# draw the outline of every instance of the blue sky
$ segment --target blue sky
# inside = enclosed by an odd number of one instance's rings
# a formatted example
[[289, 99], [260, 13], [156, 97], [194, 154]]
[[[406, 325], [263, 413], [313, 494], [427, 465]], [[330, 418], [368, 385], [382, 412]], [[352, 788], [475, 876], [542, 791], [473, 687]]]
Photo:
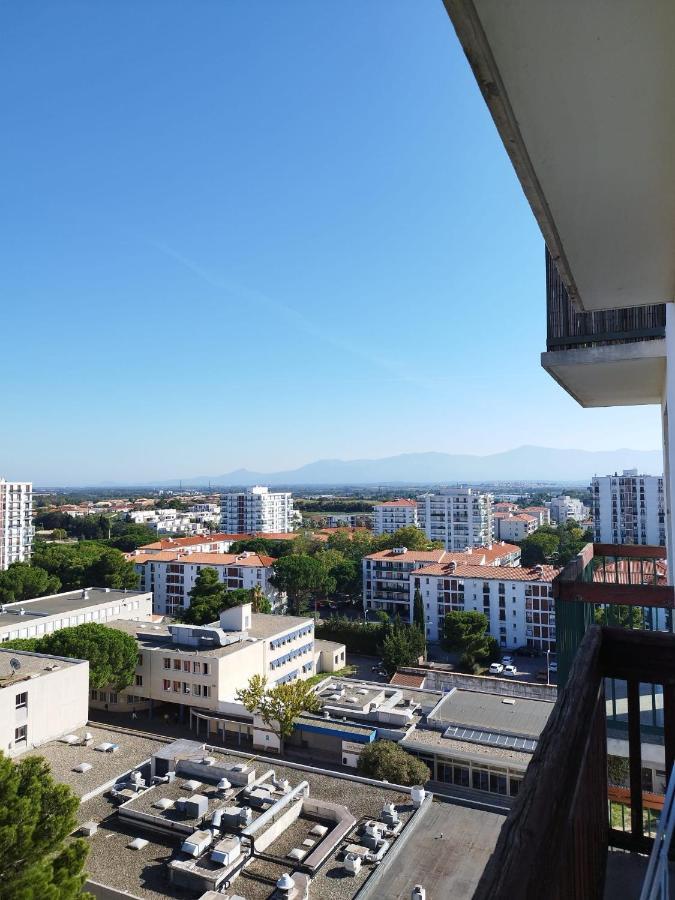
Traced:
[[0, 475], [54, 484], [124, 481], [223, 473], [237, 467], [277, 470], [324, 457], [372, 457], [412, 451], [495, 452], [525, 443], [591, 449], [660, 446], [657, 408], [583, 411], [538, 367], [545, 340], [544, 244], [439, 0], [203, 0], [31, 1], [0, 4], [2, 225], [0, 380], [5, 386], [0, 425]]

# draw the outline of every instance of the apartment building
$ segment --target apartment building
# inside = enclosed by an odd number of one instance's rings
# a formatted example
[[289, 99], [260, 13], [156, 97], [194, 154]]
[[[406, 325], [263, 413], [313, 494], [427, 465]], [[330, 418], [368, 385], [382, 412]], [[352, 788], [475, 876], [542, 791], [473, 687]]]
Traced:
[[131, 511], [128, 515], [128, 520], [136, 524], [143, 524], [157, 531], [158, 534], [171, 534], [196, 535], [205, 533], [207, 529], [203, 522], [210, 521], [207, 514], [200, 515], [181, 511], [171, 508]]
[[291, 492], [270, 492], [268, 488], [263, 486], [255, 486], [243, 491], [224, 494], [221, 499], [221, 530], [230, 533], [246, 533], [255, 532], [272, 533], [276, 532], [283, 533], [291, 532], [295, 521], [292, 496]]
[[282, 611], [285, 605], [286, 597], [271, 585], [274, 558], [250, 552], [235, 554], [212, 552], [176, 552], [172, 550], [140, 554], [131, 558], [135, 569], [139, 575], [141, 588], [152, 593], [154, 597], [154, 610], [156, 614], [173, 616], [190, 605], [190, 593], [201, 570], [205, 568], [215, 569], [221, 582], [230, 590], [241, 588], [248, 589], [259, 587], [270, 602], [274, 611]]
[[112, 626], [135, 637], [138, 643], [138, 660], [134, 683], [123, 691], [95, 690], [90, 691], [90, 704], [95, 707], [106, 705], [108, 709], [149, 708], [155, 703], [168, 703], [187, 709], [242, 715], [248, 715], [235, 698], [237, 690], [246, 686], [254, 674], [265, 676], [271, 686], [309, 677], [315, 673], [318, 662], [325, 660], [332, 666], [331, 658], [316, 650], [314, 642], [314, 623], [311, 618], [260, 614], [253, 613], [250, 603], [222, 611], [218, 624], [202, 626], [179, 624], [157, 624], [117, 621]]
[[30, 561], [34, 529], [32, 517], [33, 505], [32, 482], [10, 482], [0, 477], [0, 571], [7, 569], [12, 563]]
[[401, 498], [376, 504], [374, 508], [374, 521], [373, 530], [376, 535], [391, 534], [402, 528], [411, 526], [418, 527], [417, 501], [410, 499]]
[[431, 540], [441, 541], [448, 551], [461, 551], [469, 547], [478, 547], [490, 544], [493, 538], [493, 499], [491, 494], [468, 488], [451, 488], [439, 493], [429, 493], [421, 495], [417, 502], [417, 510], [419, 526]]
[[107, 624], [117, 619], [147, 621], [152, 618], [152, 596], [151, 592], [100, 588], [86, 588], [4, 605], [0, 606], [0, 642], [21, 638], [38, 637], [66, 627], [71, 627], [88, 622]]
[[552, 583], [559, 570], [551, 566], [519, 567], [506, 568], [487, 565], [469, 565], [453, 560], [415, 569], [410, 578], [409, 589], [409, 601], [412, 606], [416, 589], [421, 592], [424, 605], [428, 640], [435, 641], [442, 639], [443, 623], [446, 613], [453, 611], [481, 611], [488, 617], [490, 634], [498, 640], [501, 647], [510, 649], [524, 646], [543, 651], [555, 651], [556, 643], [555, 620], [555, 605], [552, 593]]
[[181, 537], [169, 537], [142, 546], [128, 557], [137, 556], [143, 554], [158, 553], [164, 551], [171, 551], [177, 553], [204, 552], [215, 553], [228, 553], [232, 544], [249, 536], [217, 533], [212, 534]]
[[18, 650], [0, 649], [0, 751], [11, 757], [56, 739], [86, 724], [88, 717], [89, 663], [85, 660], [75, 660]]
[[594, 540], [599, 543], [657, 545], [665, 546], [666, 539], [664, 482], [662, 476], [640, 475], [635, 468], [610, 476], [594, 476], [591, 485]]
[[570, 519], [580, 522], [587, 518], [589, 514], [589, 509], [579, 499], [571, 497], [567, 495], [563, 495], [553, 498], [547, 503], [550, 513], [550, 518], [553, 524], [563, 524]]
[[545, 506], [529, 506], [518, 511], [525, 514], [533, 516], [537, 519], [537, 527], [543, 527], [551, 524], [551, 520], [550, 509]]
[[495, 513], [494, 520], [495, 535], [499, 540], [521, 542], [538, 528], [538, 520], [535, 516], [524, 513]]
[[412, 573], [418, 569], [434, 564], [445, 564], [451, 562], [486, 566], [507, 567], [518, 566], [520, 559], [520, 547], [501, 542], [484, 547], [473, 548], [461, 553], [453, 553], [443, 550], [421, 551], [409, 550], [404, 547], [378, 551], [363, 558], [363, 601], [366, 618], [369, 611], [384, 611], [392, 615], [398, 615], [405, 620], [412, 621], [412, 610], [410, 592], [410, 578]]

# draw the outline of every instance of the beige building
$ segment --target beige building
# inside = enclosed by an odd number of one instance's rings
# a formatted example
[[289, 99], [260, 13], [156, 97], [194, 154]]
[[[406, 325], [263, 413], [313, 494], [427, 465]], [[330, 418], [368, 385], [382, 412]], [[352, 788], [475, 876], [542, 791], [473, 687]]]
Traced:
[[271, 686], [309, 677], [315, 673], [317, 664], [325, 664], [331, 671], [344, 667], [344, 645], [314, 647], [314, 621], [309, 618], [252, 613], [250, 603], [221, 612], [219, 624], [200, 626], [184, 624], [158, 624], [117, 621], [112, 626], [133, 635], [138, 641], [139, 655], [134, 684], [122, 692], [91, 690], [91, 705], [113, 710], [152, 709], [158, 704], [170, 704], [181, 717], [187, 708], [228, 715], [246, 713], [235, 700], [236, 691], [246, 686], [253, 674], [264, 675]]
[[23, 651], [5, 649], [0, 651], [0, 751], [9, 756], [14, 756], [53, 740], [86, 724], [88, 716], [89, 665], [88, 661], [68, 659]]
[[98, 588], [87, 588], [0, 606], [0, 642], [21, 638], [39, 637], [65, 627], [71, 627], [88, 622], [107, 624], [117, 619], [148, 621], [152, 616], [152, 596], [151, 592]]

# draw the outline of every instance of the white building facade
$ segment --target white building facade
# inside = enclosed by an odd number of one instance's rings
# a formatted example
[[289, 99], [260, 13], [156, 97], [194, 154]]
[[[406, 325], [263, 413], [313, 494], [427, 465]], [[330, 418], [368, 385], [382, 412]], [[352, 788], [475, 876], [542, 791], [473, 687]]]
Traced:
[[550, 511], [550, 518], [552, 523], [557, 524], [563, 524], [570, 519], [580, 522], [587, 518], [589, 514], [589, 509], [579, 499], [564, 495], [552, 499], [547, 505]]
[[599, 543], [655, 545], [666, 545], [666, 537], [664, 481], [662, 476], [640, 475], [635, 468], [613, 476], [593, 477], [591, 487], [593, 502], [592, 509], [594, 540]]
[[517, 514], [507, 513], [505, 514], [495, 514], [494, 521], [496, 536], [499, 540], [520, 542], [524, 540], [538, 528], [538, 520], [535, 516], [522, 513]]
[[491, 494], [468, 488], [452, 488], [439, 493], [428, 493], [418, 497], [417, 508], [419, 527], [424, 530], [430, 540], [441, 541], [446, 549], [452, 551], [461, 551], [469, 547], [488, 546], [493, 540], [493, 498]]
[[498, 640], [501, 647], [507, 649], [527, 647], [545, 652], [556, 650], [555, 603], [552, 593], [552, 582], [559, 570], [550, 566], [537, 566], [530, 568], [500, 568], [492, 566], [459, 565], [452, 562], [445, 564], [437, 564], [415, 570], [410, 579], [410, 604], [414, 603], [414, 594], [417, 589], [421, 592], [427, 626], [427, 638], [431, 641], [442, 640], [445, 614], [455, 611], [477, 611], [485, 614], [489, 622], [489, 633]]
[[417, 501], [409, 499], [397, 499], [374, 505], [374, 521], [373, 530], [376, 535], [391, 534], [402, 528], [411, 526], [418, 527]]
[[33, 508], [32, 482], [10, 482], [0, 478], [0, 572], [6, 569], [14, 562], [26, 562], [30, 561], [34, 531], [32, 516]]
[[0, 649], [0, 750], [11, 758], [86, 725], [88, 717], [89, 661], [69, 659], [23, 651]]
[[221, 499], [221, 528], [222, 532], [242, 534], [259, 532], [266, 533], [285, 533], [293, 531], [294, 515], [292, 494], [288, 492], [270, 492], [267, 487], [255, 486], [243, 491], [224, 494]]
[[132, 558], [136, 572], [140, 575], [141, 589], [151, 592], [154, 598], [154, 614], [173, 616], [190, 605], [190, 593], [201, 571], [206, 568], [213, 568], [218, 574], [219, 580], [230, 590], [259, 588], [269, 600], [275, 612], [284, 610], [286, 596], [271, 585], [274, 558], [250, 552], [244, 552], [239, 554], [161, 551], [148, 554], [141, 554]]
[[501, 567], [512, 567], [520, 565], [520, 547], [503, 543], [497, 543], [485, 548], [474, 548], [463, 553], [452, 553], [443, 550], [413, 551], [404, 547], [378, 551], [363, 558], [363, 604], [366, 617], [369, 611], [384, 611], [391, 615], [397, 615], [405, 620], [412, 621], [413, 610], [410, 589], [411, 576], [416, 570], [435, 564], [446, 564], [450, 562]]

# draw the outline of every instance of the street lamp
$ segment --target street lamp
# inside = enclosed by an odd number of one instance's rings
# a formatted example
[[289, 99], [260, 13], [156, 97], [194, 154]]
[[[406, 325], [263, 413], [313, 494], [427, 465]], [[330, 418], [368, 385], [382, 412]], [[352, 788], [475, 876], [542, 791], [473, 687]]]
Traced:
[[550, 649], [547, 649], [546, 653], [547, 665], [547, 685], [550, 685]]

